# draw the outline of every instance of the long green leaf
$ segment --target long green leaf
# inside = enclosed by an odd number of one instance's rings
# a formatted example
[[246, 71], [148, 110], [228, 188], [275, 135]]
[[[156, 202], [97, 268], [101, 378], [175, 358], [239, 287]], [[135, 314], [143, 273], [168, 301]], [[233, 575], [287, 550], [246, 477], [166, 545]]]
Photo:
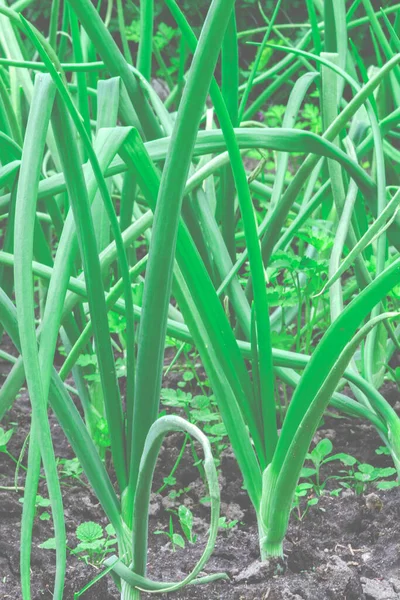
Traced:
[[[29, 531], [33, 525], [32, 503], [28, 500], [30, 487], [34, 490], [37, 484], [39, 455], [35, 447], [38, 442], [45, 470], [53, 512], [56, 540], [58, 565], [54, 591], [54, 597], [61, 600], [63, 594], [64, 578], [66, 563], [66, 542], [62, 500], [47, 413], [47, 392], [42, 383], [35, 329], [35, 313], [32, 271], [34, 221], [36, 206], [36, 192], [39, 182], [41, 162], [55, 91], [53, 84], [47, 75], [38, 75], [35, 84], [34, 96], [24, 143], [16, 205], [15, 224], [15, 292], [20, 333], [21, 349], [32, 407], [32, 428], [29, 465], [32, 476], [27, 482], [27, 499], [22, 532], [27, 534], [29, 540], [31, 535]], [[21, 557], [22, 589], [24, 600], [30, 598], [30, 570], [29, 566], [30, 546], [29, 542], [23, 545], [24, 551]]]
[[230, 0], [214, 0], [210, 8], [193, 61], [178, 113], [176, 125], [171, 140], [171, 148], [167, 156], [156, 208], [143, 300], [144, 309], [138, 341], [137, 374], [135, 392], [134, 423], [140, 423], [140, 429], [133, 431], [130, 484], [134, 489], [138, 474], [138, 469], [146, 435], [157, 416], [159, 401], [168, 305], [172, 279], [173, 263], [181, 204], [198, 126], [224, 33], [234, 2]]

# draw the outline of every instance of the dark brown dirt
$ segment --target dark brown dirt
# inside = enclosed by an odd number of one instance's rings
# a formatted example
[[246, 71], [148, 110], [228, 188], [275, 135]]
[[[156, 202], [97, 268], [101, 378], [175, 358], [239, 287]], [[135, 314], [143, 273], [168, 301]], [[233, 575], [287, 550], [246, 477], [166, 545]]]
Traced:
[[[400, 600], [400, 488], [377, 493], [382, 502], [381, 509], [368, 508], [365, 497], [346, 491], [338, 498], [323, 496], [317, 506], [311, 508], [305, 518], [299, 522], [293, 513], [285, 545], [285, 568], [259, 563], [257, 531], [253, 508], [249, 505], [234, 458], [229, 450], [224, 452], [221, 467], [222, 515], [240, 522], [232, 531], [221, 531], [213, 556], [206, 567], [206, 574], [226, 572], [230, 579], [205, 586], [192, 586], [170, 596], [182, 600], [312, 600]], [[184, 578], [201, 554], [208, 528], [208, 509], [199, 501], [207, 494], [188, 451], [176, 474], [178, 488], [188, 487], [190, 491], [173, 502], [166, 492], [152, 495], [148, 560], [148, 575], [156, 580], [175, 581]], [[21, 598], [19, 575], [20, 520], [21, 516], [20, 492], [0, 490], [0, 599], [16, 600]], [[382, 443], [374, 429], [367, 424], [348, 419], [327, 417], [317, 437], [331, 437], [335, 452], [346, 452], [365, 462], [380, 466], [391, 465], [389, 457], [374, 452]], [[90, 520], [106, 525], [107, 521], [96, 499], [87, 487], [67, 478], [63, 487], [66, 522], [69, 546], [76, 546], [75, 530], [80, 523]], [[37, 520], [34, 531], [32, 562], [32, 600], [50, 600], [55, 567], [53, 551], [39, 549], [38, 544], [53, 535], [51, 521]], [[194, 532], [199, 536], [195, 544], [173, 551], [166, 537], [152, 534], [157, 529], [167, 530], [170, 513], [166, 509], [177, 507], [182, 503], [187, 504], [195, 516]], [[22, 393], [2, 425], [16, 427], [9, 449], [17, 457], [29, 429], [30, 409], [26, 393]], [[69, 555], [65, 599], [73, 599], [73, 595], [100, 572]], [[160, 457], [153, 488], [157, 489], [172, 466], [179, 451], [182, 439], [177, 433], [167, 439]], [[119, 597], [111, 578], [107, 576], [82, 596], [83, 600], [113, 600]], [[74, 456], [61, 430], [51, 416], [54, 442], [57, 455], [66, 458]], [[12, 486], [14, 477], [14, 463], [4, 455], [0, 454], [0, 486]], [[383, 391], [393, 404], [397, 402], [398, 391], [389, 386]], [[336, 465], [332, 462], [323, 475], [331, 474]], [[40, 494], [47, 496], [45, 485], [41, 481]], [[25, 475], [21, 472], [18, 485], [23, 485]]]

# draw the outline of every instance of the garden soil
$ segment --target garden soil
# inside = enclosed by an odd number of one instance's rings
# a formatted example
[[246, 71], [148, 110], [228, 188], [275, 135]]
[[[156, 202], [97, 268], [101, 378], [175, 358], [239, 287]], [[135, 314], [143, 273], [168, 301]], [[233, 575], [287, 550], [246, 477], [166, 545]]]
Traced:
[[[263, 564], [259, 562], [257, 530], [254, 512], [249, 503], [232, 453], [228, 450], [223, 452], [220, 478], [222, 501], [221, 513], [228, 521], [238, 520], [237, 526], [231, 530], [221, 530], [213, 556], [207, 565], [204, 574], [225, 573], [229, 579], [202, 586], [191, 586], [167, 596], [179, 600], [400, 600], [400, 487], [384, 492], [371, 490], [359, 497], [347, 489], [338, 498], [326, 495], [300, 521], [293, 512], [284, 547], [284, 562]], [[190, 488], [181, 498], [172, 501], [166, 490], [161, 494], [152, 493], [148, 560], [148, 576], [156, 580], [177, 581], [185, 577], [201, 555], [208, 531], [208, 508], [199, 501], [208, 494], [188, 450], [176, 474], [177, 482], [175, 489]], [[20, 600], [19, 567], [21, 492], [0, 490], [0, 600]], [[335, 452], [346, 452], [365, 462], [380, 466], [391, 466], [389, 457], [374, 452], [382, 443], [374, 429], [367, 424], [345, 418], [326, 417], [318, 438], [328, 437], [332, 440]], [[81, 522], [91, 521], [107, 525], [104, 513], [88, 487], [69, 478], [62, 481], [68, 544], [72, 549], [76, 544], [75, 529]], [[51, 521], [42, 521], [37, 517], [34, 530], [32, 558], [32, 600], [51, 600], [55, 568], [54, 551], [39, 549], [38, 545], [53, 535]], [[170, 513], [182, 503], [187, 504], [195, 516], [194, 531], [198, 537], [195, 544], [186, 543], [186, 548], [173, 551], [166, 535], [153, 535], [155, 530], [167, 530]], [[8, 449], [17, 457], [30, 427], [30, 409], [27, 394], [23, 392], [7, 415], [4, 426], [16, 428]], [[64, 599], [73, 600], [74, 594], [98, 574], [99, 570], [85, 564], [69, 554]], [[172, 434], [165, 442], [158, 462], [153, 489], [157, 490], [173, 465], [182, 443], [181, 434]], [[81, 596], [81, 600], [113, 600], [118, 598], [118, 593], [111, 578], [107, 575]], [[51, 415], [51, 426], [57, 456], [70, 459], [73, 455], [60, 427]], [[13, 486], [15, 465], [3, 454], [0, 458], [0, 486]], [[386, 398], [397, 407], [398, 391], [388, 384], [383, 391]], [[323, 477], [334, 474], [333, 469], [340, 469], [340, 464], [331, 463], [328, 470], [323, 471]], [[43, 480], [40, 485], [40, 494], [48, 496]], [[23, 485], [23, 471], [18, 484]]]

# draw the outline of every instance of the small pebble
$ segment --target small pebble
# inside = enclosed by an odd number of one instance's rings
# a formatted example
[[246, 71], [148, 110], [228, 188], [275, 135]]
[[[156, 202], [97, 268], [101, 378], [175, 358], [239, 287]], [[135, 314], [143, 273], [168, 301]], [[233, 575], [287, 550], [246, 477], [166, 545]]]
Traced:
[[362, 554], [362, 561], [366, 563], [370, 561], [371, 559], [371, 554], [370, 552], [366, 552]]
[[381, 498], [375, 493], [371, 493], [365, 496], [365, 503], [367, 508], [371, 511], [378, 511], [378, 512], [382, 509], [383, 505]]

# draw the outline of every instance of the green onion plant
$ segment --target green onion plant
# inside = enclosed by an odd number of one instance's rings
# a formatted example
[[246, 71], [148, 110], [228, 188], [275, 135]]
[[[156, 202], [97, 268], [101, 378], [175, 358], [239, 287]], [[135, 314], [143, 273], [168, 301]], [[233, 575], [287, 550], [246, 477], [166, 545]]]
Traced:
[[[0, 259], [0, 324], [19, 353], [0, 391], [0, 419], [13, 404], [26, 378], [32, 413], [21, 535], [21, 583], [23, 600], [31, 599], [31, 541], [40, 471], [43, 465], [53, 515], [57, 565], [53, 598], [62, 599], [66, 567], [66, 538], [61, 491], [48, 416], [49, 408], [60, 423], [118, 539], [118, 553], [105, 562], [125, 600], [139, 599], [142, 592], [169, 592], [224, 576], [199, 577], [214, 547], [219, 521], [219, 486], [209, 440], [197, 427], [175, 415], [158, 417], [166, 335], [194, 345], [200, 355], [258, 521], [261, 560], [281, 554], [298, 479], [314, 435], [328, 406], [371, 423], [387, 446], [400, 476], [400, 419], [379, 391], [392, 355], [399, 348], [398, 295], [400, 280], [399, 161], [400, 42], [390, 9], [375, 13], [369, 0], [346, 7], [345, 0], [305, 1], [304, 35], [293, 42], [283, 32], [279, 1], [262, 30], [238, 31], [233, 0], [212, 0], [198, 38], [175, 0], [164, 1], [192, 59], [164, 104], [152, 88], [154, 17], [153, 0], [140, 1], [140, 42], [136, 57], [126, 35], [122, 1], [116, 7], [121, 44], [119, 48], [92, 0], [53, 1], [48, 32], [39, 32], [22, 14], [31, 2], [18, 1], [12, 7], [0, 2], [0, 137], [0, 214], [6, 225]], [[183, 581], [164, 583], [146, 577], [148, 509], [153, 474], [164, 437], [171, 431], [182, 431], [201, 445], [211, 501], [210, 530], [202, 557]], [[300, 271], [297, 303], [285, 311], [271, 307], [271, 272], [293, 252], [322, 259], [330, 266], [311, 300], [301, 291], [310, 275]], [[124, 348], [126, 383], [123, 395], [118, 382], [116, 344], [108, 323], [111, 311], [125, 319]], [[350, 37], [367, 20], [375, 42], [374, 64], [367, 68]], [[286, 94], [281, 124], [256, 121], [257, 112], [276, 94]], [[301, 109], [311, 97], [322, 117], [318, 134], [301, 126]], [[303, 239], [305, 225], [330, 231], [333, 243], [325, 249]], [[95, 354], [100, 383], [89, 387], [81, 356]], [[107, 469], [98, 435], [99, 423], [106, 424], [112, 468]], [[279, 381], [294, 389], [283, 420], [279, 403]], [[243, 77], [240, 51], [256, 51], [250, 71]], [[291, 349], [279, 346], [283, 332], [297, 330]], [[144, 279], [143, 299], [139, 303], [131, 287]], [[61, 342], [67, 356], [57, 370], [55, 354]], [[242, 156], [259, 152], [260, 162], [249, 167]], [[144, 238], [146, 252], [138, 261], [134, 243]], [[262, 66], [266, 49], [272, 54], [273, 66]], [[266, 154], [273, 163], [273, 178], [266, 172]], [[309, 342], [302, 353], [301, 341], [303, 329]], [[322, 323], [317, 339], [313, 332]]]

